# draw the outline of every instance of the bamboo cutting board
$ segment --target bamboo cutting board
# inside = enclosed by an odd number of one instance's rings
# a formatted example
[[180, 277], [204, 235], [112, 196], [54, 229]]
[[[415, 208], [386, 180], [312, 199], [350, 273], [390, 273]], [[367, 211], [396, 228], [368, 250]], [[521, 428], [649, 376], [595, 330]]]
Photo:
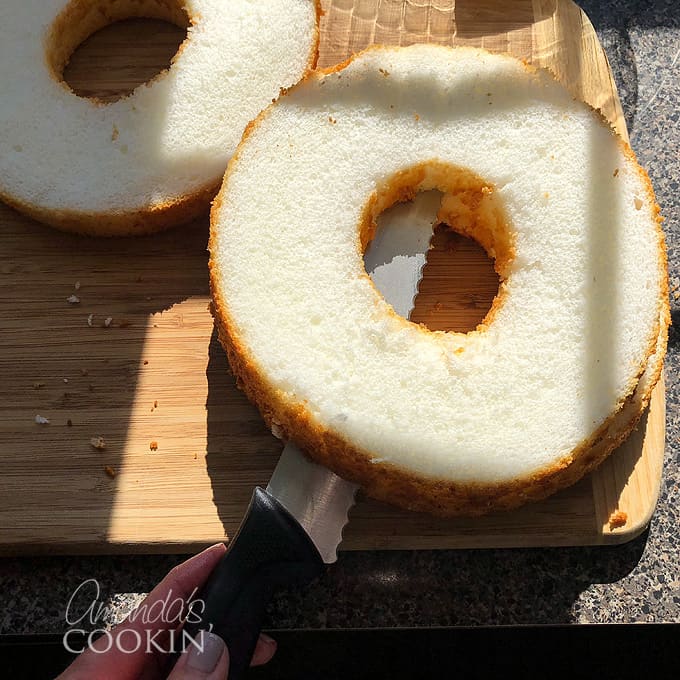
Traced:
[[[0, 550], [7, 552], [172, 552], [195, 549], [233, 534], [256, 484], [265, 484], [283, 446], [267, 432], [256, 411], [235, 387], [208, 313], [207, 220], [154, 237], [110, 241], [74, 237], [45, 228], [0, 205], [0, 451]], [[638, 534], [649, 522], [658, 495], [664, 448], [664, 391], [658, 385], [648, 414], [636, 433], [592, 475], [542, 503], [479, 519], [437, 520], [362, 499], [352, 513], [343, 545], [345, 549], [577, 545], [623, 542]], [[327, 0], [324, 5], [319, 65], [327, 66], [374, 42], [404, 44], [420, 41], [479, 46], [509, 53], [550, 68], [576, 94], [601, 110], [625, 137], [625, 124], [608, 65], [590, 22], [570, 0], [459, 1]], [[178, 28], [136, 20], [103, 29], [78, 50], [64, 76], [79, 94], [109, 98], [146, 80], [168, 63], [182, 37]], [[497, 279], [483, 252], [468, 240], [440, 231], [429, 258], [414, 317], [434, 328], [467, 330], [483, 317], [497, 288]], [[616, 510], [626, 513], [626, 525], [612, 529], [608, 517]], [[89, 440], [103, 436], [107, 449], [95, 450]], [[51, 420], [47, 426], [34, 423], [37, 413]], [[65, 302], [73, 292], [81, 299], [78, 305]]]

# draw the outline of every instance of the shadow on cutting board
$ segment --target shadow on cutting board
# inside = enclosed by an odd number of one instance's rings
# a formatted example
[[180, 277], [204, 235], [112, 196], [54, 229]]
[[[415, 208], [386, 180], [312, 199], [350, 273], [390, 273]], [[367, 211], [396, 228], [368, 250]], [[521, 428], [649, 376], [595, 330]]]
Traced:
[[479, 39], [486, 36], [510, 32], [544, 20], [549, 20], [555, 12], [557, 7], [557, 0], [510, 0], [512, 11], [508, 11], [508, 3], [479, 0], [456, 0], [454, 12], [457, 29], [457, 36], [464, 41], [468, 39]]

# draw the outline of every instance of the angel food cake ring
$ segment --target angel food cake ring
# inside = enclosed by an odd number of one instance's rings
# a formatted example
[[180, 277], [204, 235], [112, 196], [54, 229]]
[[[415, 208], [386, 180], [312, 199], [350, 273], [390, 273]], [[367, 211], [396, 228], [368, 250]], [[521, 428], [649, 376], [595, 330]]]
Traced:
[[[318, 3], [313, 0], [229, 0], [2, 0], [0, 14], [0, 198], [34, 218], [63, 229], [99, 235], [131, 234], [155, 231], [187, 220], [208, 207], [220, 184], [227, 162], [240, 140], [245, 125], [279, 94], [280, 88], [294, 84], [316, 62], [318, 42]], [[158, 17], [188, 28], [186, 38], [169, 69], [120, 100], [107, 104], [77, 96], [62, 79], [63, 70], [75, 48], [93, 32], [115, 21], [132, 17]]]
[[[478, 514], [542, 498], [570, 484], [600, 463], [637, 423], [661, 371], [669, 320], [664, 240], [651, 184], [629, 148], [591, 107], [577, 101], [545, 71], [533, 69], [512, 58], [476, 50], [423, 46], [369, 49], [338, 69], [314, 72], [265, 110], [247, 131], [229, 167], [211, 214], [210, 266], [215, 318], [234, 373], [268, 422], [313, 458], [364, 487], [368, 494], [396, 505], [443, 515]], [[361, 254], [374, 233], [376, 216], [391, 204], [433, 187], [445, 192], [438, 217], [454, 229], [478, 240], [493, 259], [502, 284], [489, 313], [473, 333], [432, 332], [395, 314], [366, 275]]]

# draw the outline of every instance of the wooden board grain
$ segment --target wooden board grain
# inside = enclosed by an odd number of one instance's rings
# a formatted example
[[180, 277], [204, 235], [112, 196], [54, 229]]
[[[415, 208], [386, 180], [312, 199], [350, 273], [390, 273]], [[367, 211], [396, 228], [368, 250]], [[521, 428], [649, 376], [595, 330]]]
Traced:
[[[59, 233], [35, 223], [0, 205], [0, 447], [3, 463], [0, 478], [0, 550], [7, 552], [171, 552], [196, 549], [231, 535], [237, 527], [255, 484], [266, 483], [282, 448], [235, 385], [215, 336], [209, 313], [206, 262], [207, 219], [158, 236], [111, 241], [82, 238]], [[659, 384], [644, 422], [622, 447], [588, 478], [543, 502], [516, 511], [475, 519], [442, 520], [398, 510], [363, 498], [353, 511], [342, 547], [346, 549], [576, 545], [623, 542], [638, 534], [648, 524], [658, 495], [664, 447], [664, 390]], [[319, 65], [331, 65], [373, 42], [407, 44], [420, 41], [473, 45], [510, 53], [552, 70], [573, 92], [601, 110], [625, 137], [625, 124], [605, 55], [588, 20], [570, 0], [457, 0], [325, 0]], [[183, 36], [179, 28], [136, 20], [105, 29], [87, 41], [74, 57], [64, 76], [80, 95], [110, 98], [141, 83], [167, 64]], [[484, 315], [498, 284], [485, 254], [470, 241], [444, 233], [438, 234], [417, 302], [416, 318], [434, 328], [468, 329]], [[608, 516], [616, 509], [627, 514], [626, 526], [611, 529]], [[104, 436], [106, 449], [94, 450], [89, 439]], [[66, 302], [79, 281], [79, 305]], [[48, 426], [35, 424], [36, 413], [50, 419]]]

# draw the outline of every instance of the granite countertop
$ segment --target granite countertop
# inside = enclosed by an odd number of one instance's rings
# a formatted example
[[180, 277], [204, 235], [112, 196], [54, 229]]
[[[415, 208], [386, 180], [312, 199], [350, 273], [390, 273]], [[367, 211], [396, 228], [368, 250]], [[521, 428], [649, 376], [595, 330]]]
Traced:
[[[266, 628], [410, 627], [423, 626], [641, 622], [680, 622], [680, 371], [677, 364], [680, 351], [680, 303], [671, 292], [671, 308], [675, 327], [671, 328], [666, 366], [667, 402], [666, 456], [663, 481], [657, 509], [648, 530], [631, 542], [617, 547], [345, 553], [309, 590], [280, 594], [270, 608]], [[584, 0], [580, 2], [594, 23], [614, 71], [634, 150], [651, 177], [665, 220], [671, 288], [680, 284], [680, 4], [675, 0]], [[101, 587], [100, 599], [110, 605], [110, 622], [126, 614], [183, 556], [168, 556], [0, 558], [0, 590], [3, 599], [0, 634], [64, 633], [66, 603], [76, 587], [86, 579], [97, 578]]]

